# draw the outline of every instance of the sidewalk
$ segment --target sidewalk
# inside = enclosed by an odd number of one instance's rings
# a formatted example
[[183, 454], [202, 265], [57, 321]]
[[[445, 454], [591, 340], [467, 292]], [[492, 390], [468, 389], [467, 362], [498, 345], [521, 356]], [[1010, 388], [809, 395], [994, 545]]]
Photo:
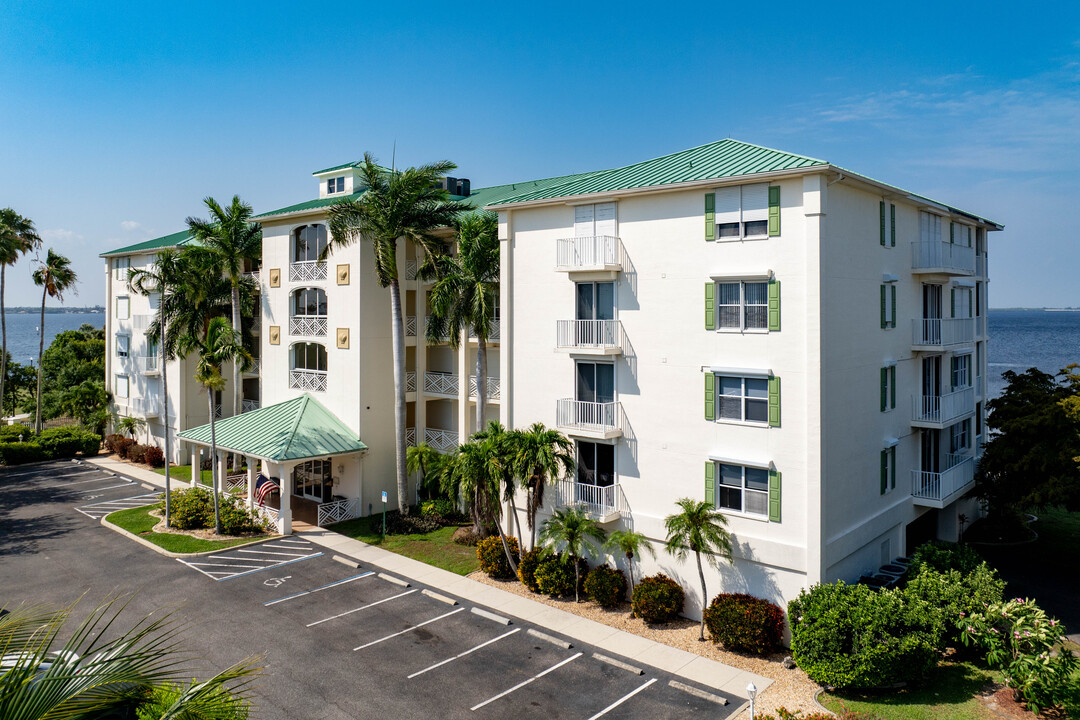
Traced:
[[[322, 528], [312, 528], [294, 533], [341, 555], [380, 569], [461, 599], [538, 626], [572, 639], [591, 644], [609, 652], [681, 677], [746, 699], [746, 686], [753, 681], [760, 694], [772, 683], [770, 679], [628, 633], [510, 593]], [[85, 461], [105, 470], [164, 488], [164, 476], [136, 465], [105, 457], [94, 457]]]

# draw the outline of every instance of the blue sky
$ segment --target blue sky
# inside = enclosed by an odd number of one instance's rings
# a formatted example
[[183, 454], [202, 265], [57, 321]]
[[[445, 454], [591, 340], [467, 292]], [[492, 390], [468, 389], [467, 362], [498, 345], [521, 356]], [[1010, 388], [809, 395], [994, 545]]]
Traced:
[[[34, 220], [49, 244], [72, 258], [83, 280], [73, 304], [97, 304], [105, 297], [101, 251], [176, 231], [188, 215], [203, 216], [201, 198], [239, 195], [260, 211], [311, 198], [317, 190], [311, 171], [373, 153], [388, 161], [396, 145], [399, 166], [449, 158], [477, 186], [623, 165], [729, 136], [819, 158], [996, 219], [1008, 228], [991, 236], [991, 305], [1080, 306], [1080, 244], [1070, 214], [1080, 195], [1080, 6], [1066, 2], [1038, 14], [1017, 3], [708, 3], [704, 4], [562, 3], [106, 3], [5, 0], [0, 6], [0, 201]], [[33, 303], [28, 260], [8, 274], [8, 305]]]

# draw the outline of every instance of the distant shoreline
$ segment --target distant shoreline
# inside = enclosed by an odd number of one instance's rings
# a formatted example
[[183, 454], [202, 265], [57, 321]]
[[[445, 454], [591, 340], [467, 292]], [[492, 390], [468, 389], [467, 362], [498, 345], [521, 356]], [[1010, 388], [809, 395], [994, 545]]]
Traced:
[[1004, 308], [990, 308], [990, 312], [1001, 311], [1029, 311], [1033, 312], [1037, 311], [1050, 312], [1080, 312], [1080, 308], [1068, 307], [1061, 308], [1039, 307], [1006, 307]]
[[[101, 306], [85, 307], [50, 307], [48, 305], [45, 309], [45, 314], [102, 314], [105, 312], [105, 308]], [[30, 314], [41, 314], [41, 306], [38, 307], [9, 307], [5, 308], [5, 314], [13, 315]]]

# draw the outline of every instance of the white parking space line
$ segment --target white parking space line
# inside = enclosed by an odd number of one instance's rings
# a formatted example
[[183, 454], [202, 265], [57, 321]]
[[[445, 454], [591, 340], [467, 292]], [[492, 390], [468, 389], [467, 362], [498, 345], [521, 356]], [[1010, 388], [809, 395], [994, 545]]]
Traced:
[[379, 639], [354, 648], [355, 651], [367, 648], [402, 635], [445, 618], [463, 611], [466, 609], [462, 607], [413, 626], [407, 629], [384, 637]]
[[129, 497], [95, 503], [74, 508], [75, 510], [95, 520], [99, 520], [103, 517], [116, 511], [134, 508], [152, 504], [159, 495], [156, 491]]
[[653, 678], [613, 703], [587, 720], [596, 720], [601, 717], [644, 690], [657, 681], [657, 679]]
[[377, 601], [371, 603], [324, 619], [307, 624], [306, 627], [312, 627], [328, 621], [343, 617], [362, 610], [367, 609], [398, 598], [417, 592], [417, 589], [412, 589], [396, 595]]
[[472, 707], [471, 710], [474, 711], [485, 706], [522, 688], [551, 672], [582, 656], [583, 653], [579, 652], [574, 655], [539, 673], [531, 678], [488, 699]]
[[501, 640], [520, 631], [520, 627], [489, 640], [459, 654], [411, 674], [407, 676], [407, 679], [412, 679], [470, 654], [485, 647]]
[[[124, 487], [129, 487], [135, 483], [125, 482], [125, 483], [109, 486], [99, 488], [77, 489], [72, 489], [66, 492], [69, 492], [78, 494], [80, 493], [85, 494]], [[64, 495], [54, 495], [52, 499], [62, 499]]]
[[270, 606], [300, 597], [308, 595], [345, 584], [374, 575], [373, 571], [371, 571], [337, 581], [309, 590], [303, 591], [284, 597], [264, 603], [264, 606]]
[[[282, 559], [279, 553], [267, 553], [256, 550], [248, 551], [242, 549], [235, 552], [249, 552], [255, 555], [272, 555], [276, 557], [239, 556], [235, 554], [225, 552], [215, 555], [203, 556], [198, 560], [185, 560], [181, 558], [175, 558], [180, 562], [216, 581], [222, 581], [280, 567], [316, 557], [323, 556], [322, 551], [297, 556], [287, 555], [290, 559]], [[207, 570], [203, 567], [226, 567], [235, 569], [228, 571]]]
[[299, 547], [303, 548], [310, 547], [310, 543], [306, 542], [285, 544], [280, 544], [285, 541], [276, 541], [272, 543], [267, 543], [261, 547], [269, 547], [281, 549], [295, 549]]
[[218, 567], [241, 568], [249, 569], [256, 568], [262, 569], [258, 566], [229, 564], [225, 563], [205, 563], [202, 562], [198, 563], [186, 563], [191, 566], [201, 570], [201, 567]]
[[273, 556], [294, 557], [302, 557], [307, 553], [286, 553], [269, 551], [259, 550], [242, 550], [237, 551], [239, 552], [255, 554], [260, 554]]
[[[78, 485], [93, 482], [111, 481], [114, 479], [110, 477], [94, 477], [89, 479], [56, 484], [52, 485], [41, 486], [41, 489], [46, 489], [65, 488], [74, 485]], [[77, 475], [86, 475], [89, 473], [80, 473]]]

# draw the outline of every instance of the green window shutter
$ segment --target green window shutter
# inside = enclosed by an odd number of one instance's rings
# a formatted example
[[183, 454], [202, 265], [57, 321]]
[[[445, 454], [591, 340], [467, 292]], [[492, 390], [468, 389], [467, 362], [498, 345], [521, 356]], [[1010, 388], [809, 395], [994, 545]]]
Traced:
[[778, 523], [781, 522], [781, 473], [774, 470], [769, 470], [769, 521]]
[[768, 415], [769, 427], [780, 427], [780, 378], [775, 376], [768, 377]]
[[955, 243], [955, 223], [950, 221], [950, 244]]
[[891, 240], [890, 245], [895, 248], [896, 245], [896, 208], [895, 204], [890, 204], [890, 210]]
[[889, 457], [889, 481], [891, 489], [895, 489], [896, 483], [896, 448], [893, 447], [888, 449]]
[[707, 461], [705, 465], [705, 501], [711, 506], [715, 507], [716, 502], [715, 497], [715, 482], [716, 464], [712, 461]]
[[768, 189], [768, 236], [772, 237], [780, 235], [780, 186], [770, 186]]
[[879, 213], [880, 243], [881, 247], [886, 245], [886, 230], [885, 207], [885, 203], [883, 200], [879, 202]]
[[716, 297], [716, 283], [710, 282], [705, 284], [705, 330], [716, 330], [716, 309], [715, 305]]
[[896, 326], [896, 311], [897, 313], [896, 301], [897, 291], [895, 283], [894, 285], [890, 285], [891, 301], [891, 326], [895, 328]]
[[883, 449], [880, 454], [880, 494], [883, 495], [888, 491], [888, 449]]
[[705, 419], [711, 421], [715, 421], [715, 375], [710, 371], [705, 374]]
[[887, 392], [888, 368], [881, 368], [880, 373], [880, 410], [883, 412], [888, 409], [887, 402]]
[[973, 291], [970, 289], [967, 290], [968, 296], [968, 317], [970, 318], [972, 317], [973, 307], [974, 304], [972, 294], [973, 296]]
[[710, 193], [705, 195], [705, 241], [711, 241], [715, 240], [715, 193]]
[[955, 309], [956, 301], [956, 291], [954, 287], [950, 291], [951, 309], [950, 313], [950, 317], [956, 317], [956, 307]]
[[895, 409], [896, 407], [896, 366], [889, 367], [890, 373], [890, 408]]
[[887, 285], [880, 285], [880, 320], [881, 328], [883, 329], [887, 327], [886, 307], [886, 299]]
[[768, 282], [768, 330], [773, 332], [780, 331], [780, 282], [773, 280]]

